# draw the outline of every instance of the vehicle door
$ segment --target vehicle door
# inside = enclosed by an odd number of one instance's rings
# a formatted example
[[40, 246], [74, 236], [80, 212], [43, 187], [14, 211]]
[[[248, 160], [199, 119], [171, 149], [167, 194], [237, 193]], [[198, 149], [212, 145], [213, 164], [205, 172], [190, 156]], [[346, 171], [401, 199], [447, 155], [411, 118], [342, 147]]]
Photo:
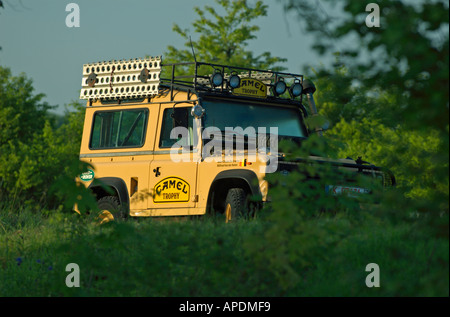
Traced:
[[192, 104], [187, 103], [185, 104], [161, 104], [158, 130], [156, 136], [154, 149], [154, 159], [151, 164], [150, 171], [150, 188], [152, 197], [148, 202], [148, 206], [152, 215], [166, 215], [170, 214], [172, 209], [196, 207], [197, 198], [196, 193], [197, 172], [198, 162], [200, 155], [193, 145], [193, 118], [190, 113], [192, 108]]

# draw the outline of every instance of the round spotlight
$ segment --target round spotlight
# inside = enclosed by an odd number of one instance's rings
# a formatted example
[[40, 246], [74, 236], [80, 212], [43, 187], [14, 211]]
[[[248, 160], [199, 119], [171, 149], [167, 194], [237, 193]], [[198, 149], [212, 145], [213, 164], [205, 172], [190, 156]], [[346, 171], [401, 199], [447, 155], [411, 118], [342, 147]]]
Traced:
[[303, 87], [300, 81], [296, 80], [292, 86], [291, 84], [290, 91], [291, 97], [295, 98], [301, 95], [303, 91]]
[[229, 86], [233, 89], [238, 88], [240, 85], [240, 77], [236, 74], [232, 74], [229, 78]]
[[285, 92], [287, 88], [286, 83], [285, 83], [283, 78], [280, 78], [276, 84], [275, 83], [274, 90], [276, 95], [280, 95], [284, 93]]
[[211, 82], [214, 87], [221, 86], [223, 82], [223, 77], [222, 73], [218, 70], [216, 70], [214, 74], [211, 77]]

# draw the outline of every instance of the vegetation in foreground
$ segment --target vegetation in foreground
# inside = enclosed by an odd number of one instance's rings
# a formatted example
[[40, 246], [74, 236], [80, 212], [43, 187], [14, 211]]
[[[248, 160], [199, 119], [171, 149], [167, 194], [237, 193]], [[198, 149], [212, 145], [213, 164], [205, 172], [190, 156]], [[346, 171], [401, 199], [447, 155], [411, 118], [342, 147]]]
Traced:
[[[309, 217], [295, 210], [283, 209], [262, 212], [254, 219], [227, 224], [214, 217], [165, 219], [132, 219], [98, 225], [91, 216], [44, 211], [12, 210], [3, 205], [0, 214], [0, 296], [449, 296], [449, 283], [448, 230], [445, 226], [446, 219], [441, 219], [441, 231], [430, 231], [428, 218], [399, 219], [394, 217], [379, 218], [363, 210], [357, 215], [346, 213], [331, 216], [326, 214], [316, 217]], [[365, 281], [370, 272], [365, 272], [368, 263], [377, 263], [380, 269], [380, 287], [367, 288]], [[70, 273], [65, 267], [70, 263], [78, 264], [80, 271], [80, 287], [67, 288], [66, 279]]]
[[[88, 208], [93, 198], [73, 183], [74, 176], [84, 168], [77, 161], [83, 118], [83, 107], [73, 104], [75, 110], [60, 120], [49, 113], [50, 106], [42, 102], [42, 94], [34, 95], [31, 81], [24, 75], [14, 76], [7, 67], [0, 68], [0, 296], [449, 296], [449, 200], [448, 47], [448, 4], [444, 1], [427, 1], [414, 5], [401, 1], [381, 0], [377, 3], [384, 9], [381, 26], [375, 30], [364, 26], [366, 1], [343, 1], [342, 8], [347, 14], [344, 21], [325, 21], [309, 1], [284, 0], [285, 8], [298, 13], [307, 30], [319, 35], [315, 48], [320, 52], [337, 53], [336, 65], [333, 69], [307, 67], [306, 74], [315, 81], [320, 112], [332, 125], [325, 135], [330, 142], [316, 145], [313, 149], [332, 150], [340, 157], [360, 156], [374, 164], [391, 168], [397, 176], [399, 188], [380, 197], [381, 201], [364, 208], [349, 201], [337, 202], [327, 197], [315, 195], [324, 191], [299, 188], [301, 174], [293, 174], [281, 181], [274, 192], [274, 204], [253, 220], [226, 224], [210, 217], [176, 222], [151, 219], [135, 219], [98, 226], [91, 217], [82, 217], [70, 212], [72, 204], [81, 198]], [[267, 53], [255, 57], [251, 52], [236, 50], [234, 63], [250, 66], [266, 61], [273, 65], [284, 61]], [[233, 25], [236, 37], [231, 43], [244, 48], [258, 27], [246, 28], [245, 23]], [[267, 8], [257, 1], [260, 10], [246, 11], [243, 1], [234, 1], [234, 10], [226, 10], [228, 15], [243, 9], [244, 23], [266, 14]], [[376, 262], [380, 268], [380, 288], [366, 288], [366, 266]], [[70, 262], [80, 266], [80, 288], [67, 288], [65, 282], [69, 273], [65, 269]], [[197, 11], [203, 18], [192, 26], [200, 32], [211, 22], [207, 16], [226, 23], [209, 7]], [[332, 44], [351, 35], [356, 37], [355, 46], [335, 52]], [[177, 60], [188, 53], [169, 47], [167, 57]], [[231, 1], [219, 0], [218, 4], [232, 9]], [[175, 24], [174, 30], [181, 35], [188, 34]], [[198, 56], [209, 59], [196, 45]], [[360, 56], [380, 49], [382, 54], [378, 54]], [[209, 34], [212, 40], [222, 39], [215, 34]]]

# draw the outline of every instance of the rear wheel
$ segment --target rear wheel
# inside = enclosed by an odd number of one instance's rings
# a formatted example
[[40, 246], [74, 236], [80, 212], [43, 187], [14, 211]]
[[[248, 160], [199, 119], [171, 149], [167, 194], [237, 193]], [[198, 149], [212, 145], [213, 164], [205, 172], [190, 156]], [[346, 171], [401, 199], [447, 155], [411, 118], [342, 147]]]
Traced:
[[105, 196], [98, 200], [98, 207], [100, 210], [99, 218], [100, 222], [100, 224], [111, 221], [121, 218], [125, 218], [125, 215], [121, 207], [119, 200], [117, 196]]
[[228, 192], [224, 204], [224, 209], [225, 221], [226, 223], [234, 221], [240, 218], [245, 218], [247, 196], [244, 190], [240, 188], [232, 188], [228, 190]]

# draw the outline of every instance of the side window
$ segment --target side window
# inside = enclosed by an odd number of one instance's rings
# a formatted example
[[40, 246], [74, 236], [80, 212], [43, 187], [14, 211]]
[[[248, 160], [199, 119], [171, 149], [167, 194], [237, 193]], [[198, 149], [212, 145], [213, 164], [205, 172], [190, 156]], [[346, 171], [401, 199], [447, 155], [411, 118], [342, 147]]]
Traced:
[[140, 109], [138, 110], [106, 111], [100, 111], [95, 113], [93, 127], [91, 134], [90, 147], [92, 149], [122, 148], [129, 147], [143, 147], [145, 140], [146, 125], [148, 117], [148, 109]]
[[[177, 107], [175, 108], [168, 108], [164, 110], [162, 124], [162, 130], [161, 130], [159, 146], [161, 148], [170, 148], [177, 142], [181, 143], [184, 146], [192, 146], [193, 142], [192, 141], [192, 130], [193, 122], [191, 116], [189, 115], [190, 107]], [[170, 135], [173, 128], [179, 126], [187, 128], [189, 133], [189, 137], [184, 139], [180, 137], [176, 139], [171, 139]]]

